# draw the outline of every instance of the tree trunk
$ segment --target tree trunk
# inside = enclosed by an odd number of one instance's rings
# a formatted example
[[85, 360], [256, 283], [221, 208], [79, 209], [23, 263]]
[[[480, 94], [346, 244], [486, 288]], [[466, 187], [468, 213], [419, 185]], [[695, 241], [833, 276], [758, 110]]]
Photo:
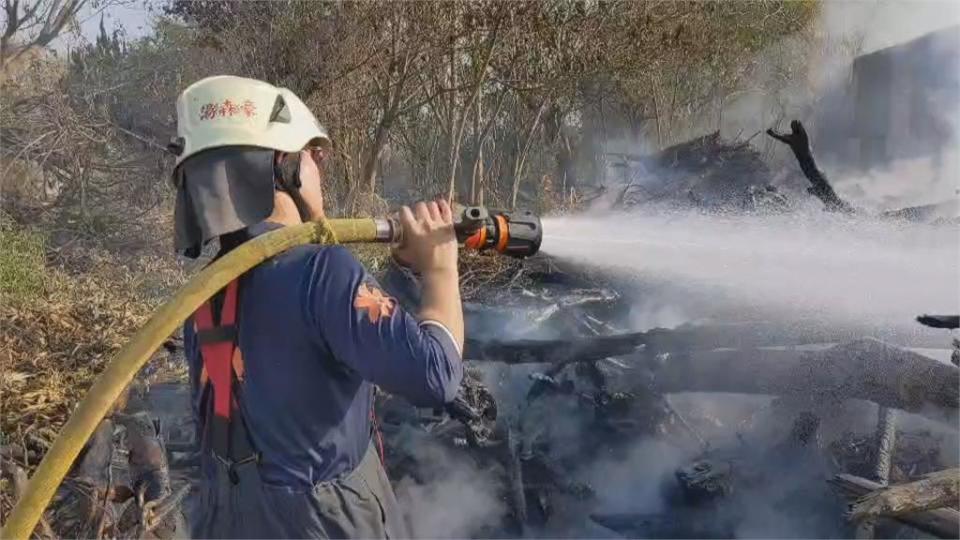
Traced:
[[378, 161], [385, 146], [387, 137], [387, 127], [382, 120], [378, 125], [373, 139], [364, 159], [360, 181], [360, 185], [365, 185], [371, 194], [376, 192], [377, 175], [376, 174]]
[[563, 123], [562, 112], [559, 106], [553, 105], [547, 116], [545, 130], [548, 142], [556, 145], [556, 178], [571, 189], [576, 189], [577, 181], [574, 164], [572, 144], [563, 131]]
[[482, 111], [482, 99], [477, 99], [476, 104], [474, 120], [474, 130], [476, 138], [474, 158], [474, 163], [472, 169], [470, 196], [471, 205], [483, 205], [480, 201], [482, 198], [483, 169], [483, 135], [481, 127]]
[[[459, 150], [458, 132], [457, 125], [458, 121], [457, 92], [458, 77], [456, 64], [458, 37], [453, 38], [449, 51], [449, 72], [448, 87], [450, 91], [450, 96], [448, 109], [449, 121], [448, 163], [449, 169], [447, 192], [448, 200], [452, 201], [455, 195], [455, 178], [456, 166], [455, 157]], [[454, 2], [449, 5], [453, 11], [453, 35], [457, 36], [459, 31], [458, 10], [458, 3]]]
[[[482, 59], [478, 64], [474, 64], [475, 80], [470, 96], [464, 104], [462, 116], [458, 120], [451, 124], [452, 132], [456, 132], [452, 145], [451, 154], [448, 190], [448, 199], [453, 200], [456, 189], [456, 180], [460, 149], [464, 135], [467, 117], [473, 107], [474, 102], [480, 102], [480, 93], [493, 52], [497, 42], [500, 21], [498, 21], [487, 41], [487, 46]], [[479, 126], [479, 118], [480, 110], [478, 104], [476, 125]], [[458, 116], [454, 109], [451, 113], [455, 120]], [[451, 64], [451, 68], [455, 77], [455, 65]], [[456, 129], [452, 128], [456, 125]]]
[[527, 133], [524, 146], [518, 155], [515, 163], [513, 181], [511, 193], [511, 209], [515, 209], [519, 190], [520, 181], [522, 176], [524, 164], [533, 140], [536, 128], [539, 126], [540, 120], [548, 102], [544, 101], [539, 107], [535, 117]]
[[[485, 185], [487, 173], [483, 159], [483, 148], [495, 120], [499, 114], [505, 101], [507, 91], [505, 90], [499, 94], [494, 108], [487, 121], [483, 125], [482, 129], [476, 129], [477, 133], [475, 160], [473, 169], [475, 188], [471, 195], [474, 204], [479, 205], [484, 205], [484, 198]], [[476, 122], [476, 126], [480, 125], [482, 118], [481, 99], [477, 99]]]

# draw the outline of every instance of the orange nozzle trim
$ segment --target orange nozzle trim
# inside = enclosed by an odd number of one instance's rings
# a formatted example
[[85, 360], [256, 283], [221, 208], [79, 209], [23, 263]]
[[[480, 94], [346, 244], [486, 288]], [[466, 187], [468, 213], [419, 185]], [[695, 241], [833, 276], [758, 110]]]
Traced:
[[486, 226], [484, 226], [464, 241], [464, 247], [471, 249], [479, 250], [485, 245], [487, 234]]
[[507, 247], [509, 236], [509, 227], [506, 219], [502, 214], [497, 214], [493, 216], [497, 221], [499, 226], [498, 229], [498, 236], [496, 248], [497, 252], [503, 253]]

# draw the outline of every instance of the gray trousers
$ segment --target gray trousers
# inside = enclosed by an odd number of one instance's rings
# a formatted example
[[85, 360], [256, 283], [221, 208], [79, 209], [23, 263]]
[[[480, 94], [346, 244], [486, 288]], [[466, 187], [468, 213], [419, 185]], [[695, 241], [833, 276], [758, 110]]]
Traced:
[[410, 538], [409, 532], [375, 448], [372, 444], [356, 469], [341, 478], [318, 484], [308, 490], [298, 491], [262, 483], [257, 464], [245, 464], [236, 468], [238, 483], [231, 482], [226, 465], [219, 464], [215, 482], [202, 484], [192, 514], [192, 538]]

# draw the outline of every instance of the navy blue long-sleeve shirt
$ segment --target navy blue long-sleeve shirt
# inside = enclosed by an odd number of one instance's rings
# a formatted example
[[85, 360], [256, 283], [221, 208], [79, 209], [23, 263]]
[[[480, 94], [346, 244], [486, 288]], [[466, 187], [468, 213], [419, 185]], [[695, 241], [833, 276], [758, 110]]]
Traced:
[[[300, 246], [260, 264], [241, 278], [239, 304], [239, 346], [245, 360], [240, 405], [255, 448], [262, 454], [261, 474], [265, 482], [302, 489], [353, 470], [365, 454], [370, 442], [374, 384], [419, 406], [436, 407], [454, 399], [463, 374], [460, 353], [450, 331], [435, 321], [418, 321], [385, 293], [348, 250], [340, 246]], [[195, 414], [199, 415], [201, 361], [192, 319], [185, 323], [184, 342], [190, 369]], [[249, 228], [254, 237], [279, 226], [265, 223]]]

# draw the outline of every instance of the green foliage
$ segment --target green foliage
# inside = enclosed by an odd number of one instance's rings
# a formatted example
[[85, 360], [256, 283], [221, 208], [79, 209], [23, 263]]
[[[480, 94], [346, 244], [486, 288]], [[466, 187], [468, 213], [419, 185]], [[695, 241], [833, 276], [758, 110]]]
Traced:
[[44, 260], [44, 240], [42, 235], [28, 230], [17, 230], [13, 225], [0, 220], [0, 298], [28, 301], [37, 297], [42, 293], [46, 271]]

